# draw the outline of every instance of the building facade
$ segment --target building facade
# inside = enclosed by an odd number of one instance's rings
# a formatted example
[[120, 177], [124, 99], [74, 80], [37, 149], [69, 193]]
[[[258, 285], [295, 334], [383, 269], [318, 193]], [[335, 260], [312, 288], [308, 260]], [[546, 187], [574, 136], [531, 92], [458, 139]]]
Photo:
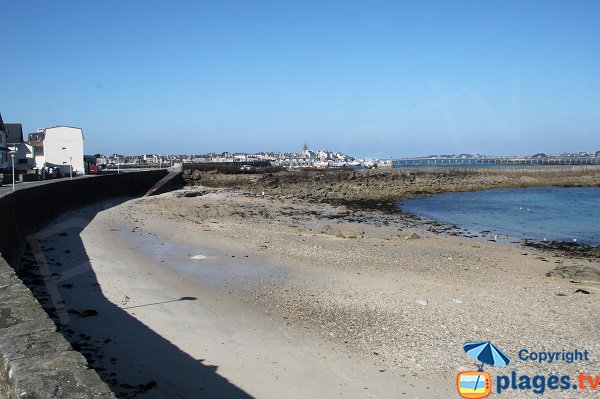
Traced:
[[35, 167], [39, 169], [46, 168], [59, 168], [64, 175], [68, 175], [72, 166], [73, 175], [78, 175], [85, 174], [85, 168], [83, 150], [83, 142], [84, 138], [82, 129], [73, 127], [63, 126], [57, 126], [55, 127], [40, 129], [35, 133], [30, 133], [28, 144], [33, 147]]
[[18, 123], [4, 123], [7, 131], [7, 141], [9, 149], [16, 151], [15, 155], [15, 169], [17, 170], [24, 171], [29, 170], [34, 168], [34, 164], [33, 147], [25, 143], [23, 137], [23, 131], [22, 124]]
[[9, 168], [9, 149], [7, 143], [7, 138], [8, 134], [7, 129], [4, 123], [0, 114], [0, 170], [5, 170]]

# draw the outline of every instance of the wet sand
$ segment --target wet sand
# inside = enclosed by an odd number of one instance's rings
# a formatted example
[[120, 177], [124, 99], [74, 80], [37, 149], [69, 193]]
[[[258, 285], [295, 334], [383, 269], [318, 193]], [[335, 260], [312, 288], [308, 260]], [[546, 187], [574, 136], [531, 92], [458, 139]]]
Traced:
[[[238, 191], [195, 187], [164, 195], [124, 202], [100, 212], [96, 206], [69, 213], [37, 238], [48, 251], [44, 252], [63, 298], [69, 321], [62, 329], [76, 346], [86, 342], [91, 363], [125, 397], [199, 397], [243, 397], [446, 398], [456, 396], [454, 382], [457, 371], [475, 369], [475, 363], [462, 352], [463, 342], [491, 340], [515, 359], [519, 348], [537, 350], [588, 349], [593, 357], [588, 363], [542, 365], [517, 361], [510, 371], [533, 374], [597, 372], [600, 349], [600, 319], [597, 310], [598, 285], [544, 277], [558, 265], [582, 264], [582, 259], [570, 259], [512, 244], [435, 234], [417, 221], [386, 213], [351, 211], [346, 214], [327, 204], [309, 203], [298, 199], [256, 196]], [[504, 397], [537, 397], [534, 393], [505, 392]], [[585, 264], [598, 267], [598, 260], [589, 259]], [[415, 232], [420, 238], [406, 240]], [[580, 288], [592, 294], [575, 293]]]
[[[312, 398], [335, 397], [353, 398], [422, 397], [445, 397], [452, 390], [437, 377], [416, 381], [409, 374], [405, 377], [381, 371], [376, 362], [343, 349], [304, 328], [285, 322], [249, 299], [263, 283], [279, 282], [287, 279], [287, 270], [274, 260], [230, 242], [217, 239], [174, 240], [169, 225], [161, 237], [129, 211], [136, 202], [127, 202], [109, 209], [107, 203], [67, 213], [32, 239], [42, 252], [34, 263], [30, 252], [25, 259], [31, 263], [31, 278], [41, 261], [47, 265], [52, 287], [39, 286], [36, 295], [47, 308], [57, 308], [54, 318], [75, 349], [80, 350], [119, 397], [152, 398], [282, 398]], [[153, 225], [160, 226], [158, 218]]]

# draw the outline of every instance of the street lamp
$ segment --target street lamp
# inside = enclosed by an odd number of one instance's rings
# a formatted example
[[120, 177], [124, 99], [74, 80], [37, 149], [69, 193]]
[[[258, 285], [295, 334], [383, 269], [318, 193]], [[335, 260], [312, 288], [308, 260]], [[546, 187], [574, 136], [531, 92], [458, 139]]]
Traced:
[[11, 154], [12, 164], [12, 190], [14, 193], [15, 189], [15, 154], [18, 152], [14, 149], [8, 152]]

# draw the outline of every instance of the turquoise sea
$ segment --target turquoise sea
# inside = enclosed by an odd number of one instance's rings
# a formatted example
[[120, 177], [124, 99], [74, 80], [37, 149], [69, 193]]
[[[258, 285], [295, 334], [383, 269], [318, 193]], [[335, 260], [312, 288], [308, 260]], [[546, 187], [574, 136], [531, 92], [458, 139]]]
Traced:
[[489, 190], [477, 192], [447, 193], [400, 201], [397, 206], [403, 211], [428, 219], [455, 225], [472, 233], [479, 234], [488, 230], [493, 235], [514, 239], [573, 241], [583, 244], [600, 246], [600, 187], [581, 187], [553, 188], [501, 189]]

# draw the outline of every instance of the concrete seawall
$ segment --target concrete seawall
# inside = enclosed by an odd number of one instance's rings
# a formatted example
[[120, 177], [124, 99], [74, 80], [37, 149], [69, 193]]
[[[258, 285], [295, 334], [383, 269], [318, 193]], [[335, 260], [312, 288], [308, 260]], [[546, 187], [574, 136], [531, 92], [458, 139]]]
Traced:
[[21, 257], [26, 247], [27, 237], [64, 212], [91, 203], [119, 196], [142, 196], [167, 174], [167, 170], [155, 170], [83, 179], [65, 180], [20, 190], [0, 198], [0, 399], [44, 398], [114, 398], [114, 395], [93, 369], [88, 368], [86, 359], [78, 352], [73, 350], [63, 336], [56, 331], [56, 326], [16, 274], [19, 270]]

